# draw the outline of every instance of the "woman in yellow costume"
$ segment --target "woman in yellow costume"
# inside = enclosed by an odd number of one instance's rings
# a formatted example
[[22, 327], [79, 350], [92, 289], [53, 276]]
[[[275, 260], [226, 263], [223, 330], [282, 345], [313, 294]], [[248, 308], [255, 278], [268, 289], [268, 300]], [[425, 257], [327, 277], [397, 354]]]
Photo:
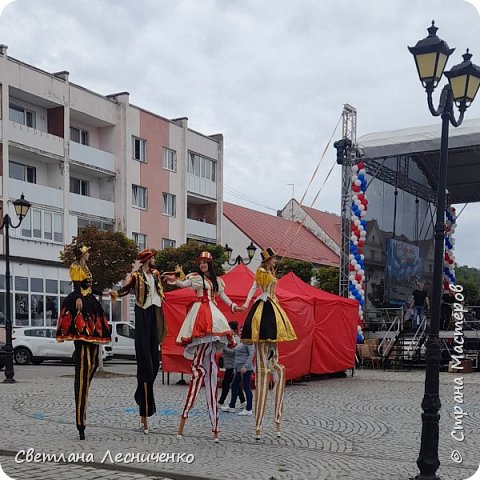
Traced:
[[276, 257], [275, 253], [270, 247], [261, 252], [262, 262], [256, 272], [255, 279], [243, 307], [248, 308], [250, 302], [259, 286], [263, 292], [257, 299], [247, 315], [243, 328], [241, 337], [242, 343], [247, 343], [255, 344], [256, 350], [256, 381], [255, 400], [256, 440], [259, 440], [263, 421], [268, 393], [269, 376], [272, 372], [275, 388], [275, 424], [277, 436], [281, 437], [281, 420], [282, 416], [285, 385], [285, 367], [279, 363], [278, 342], [297, 340], [296, 335], [287, 315], [278, 302], [275, 293], [275, 288], [277, 281], [275, 274]]
[[76, 409], [76, 424], [81, 440], [85, 440], [86, 410], [90, 383], [98, 366], [98, 345], [107, 343], [111, 341], [110, 328], [107, 317], [101, 305], [92, 292], [92, 276], [87, 265], [90, 247], [83, 245], [77, 245], [72, 248], [75, 260], [70, 267], [70, 275], [74, 289], [63, 301], [57, 327], [56, 338], [58, 342], [74, 340], [75, 350], [75, 381], [74, 385]]

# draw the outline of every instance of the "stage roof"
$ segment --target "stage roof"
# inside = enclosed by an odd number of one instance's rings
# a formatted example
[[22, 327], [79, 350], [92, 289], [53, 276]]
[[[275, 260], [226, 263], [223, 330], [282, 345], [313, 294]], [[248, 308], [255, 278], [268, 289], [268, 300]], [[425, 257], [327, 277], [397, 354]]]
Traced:
[[[369, 162], [381, 165], [378, 161], [388, 157], [408, 156], [411, 160], [415, 161], [428, 178], [431, 187], [430, 198], [434, 197], [438, 167], [441, 129], [440, 119], [435, 125], [431, 125], [405, 129], [367, 134], [359, 138], [357, 143], [361, 154], [361, 159], [368, 164]], [[447, 187], [451, 204], [476, 202], [480, 201], [480, 119], [472, 119], [463, 121], [461, 126], [457, 128], [450, 126], [449, 135], [449, 153]], [[382, 180], [389, 182], [386, 176], [382, 176]], [[416, 191], [418, 187], [412, 186], [412, 190]], [[419, 192], [419, 196], [426, 197]], [[370, 174], [372, 169], [368, 169]]]

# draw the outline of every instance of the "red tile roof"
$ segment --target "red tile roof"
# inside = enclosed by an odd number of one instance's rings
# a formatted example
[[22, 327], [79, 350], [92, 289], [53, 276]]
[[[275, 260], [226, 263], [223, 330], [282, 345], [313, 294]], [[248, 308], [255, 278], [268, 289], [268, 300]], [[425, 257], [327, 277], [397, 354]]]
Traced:
[[304, 227], [298, 223], [282, 218], [229, 203], [223, 202], [223, 214], [228, 219], [259, 247], [263, 249], [271, 246], [279, 255], [294, 259], [308, 261], [318, 265], [339, 266], [339, 256]]
[[311, 207], [302, 206], [301, 208], [324, 230], [337, 245], [341, 246], [341, 220], [339, 216], [335, 214], [327, 212], [317, 210]]

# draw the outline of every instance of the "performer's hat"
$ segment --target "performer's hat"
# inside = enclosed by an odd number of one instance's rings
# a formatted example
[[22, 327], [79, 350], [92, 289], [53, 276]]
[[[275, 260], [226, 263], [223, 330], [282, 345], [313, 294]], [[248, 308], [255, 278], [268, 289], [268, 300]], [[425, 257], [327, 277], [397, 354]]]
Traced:
[[264, 262], [270, 259], [271, 258], [276, 257], [276, 254], [273, 249], [269, 247], [264, 250], [261, 251], [262, 262]]
[[76, 259], [80, 259], [85, 253], [89, 251], [91, 247], [87, 246], [82, 243], [75, 245], [74, 249], [73, 247], [73, 252]]
[[212, 254], [211, 253], [207, 251], [204, 251], [200, 253], [200, 254], [197, 258], [197, 264], [201, 261], [205, 261], [210, 264], [212, 264], [213, 260]]
[[156, 251], [153, 249], [149, 248], [145, 248], [145, 249], [138, 253], [138, 259], [142, 264], [146, 262], [156, 255]]
[[84, 245], [82, 245], [79, 250], [80, 250], [81, 254], [83, 254], [90, 250], [91, 247]]

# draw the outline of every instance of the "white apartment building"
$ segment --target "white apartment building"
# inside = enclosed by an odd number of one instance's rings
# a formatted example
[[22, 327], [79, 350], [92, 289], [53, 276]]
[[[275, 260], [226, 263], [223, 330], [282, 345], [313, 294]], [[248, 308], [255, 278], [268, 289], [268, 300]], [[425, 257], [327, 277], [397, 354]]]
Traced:
[[[92, 224], [102, 229], [122, 231], [137, 242], [140, 249], [147, 246], [159, 249], [169, 246], [178, 246], [191, 239], [209, 243], [221, 242], [223, 174], [223, 135], [207, 136], [189, 129], [187, 118], [170, 120], [130, 104], [128, 92], [103, 96], [70, 82], [68, 72], [49, 73], [9, 57], [6, 45], [0, 45], [0, 204], [3, 215], [8, 212], [15, 223], [16, 217], [12, 202], [23, 194], [32, 205], [29, 213], [18, 229], [10, 228], [10, 259], [13, 325], [50, 325], [55, 322], [62, 299], [72, 290], [67, 270], [59, 261], [59, 253], [84, 226]], [[0, 324], [5, 315], [5, 255], [2, 229], [2, 241], [0, 245]], [[128, 317], [129, 308], [120, 304], [115, 309], [117, 319]]]

